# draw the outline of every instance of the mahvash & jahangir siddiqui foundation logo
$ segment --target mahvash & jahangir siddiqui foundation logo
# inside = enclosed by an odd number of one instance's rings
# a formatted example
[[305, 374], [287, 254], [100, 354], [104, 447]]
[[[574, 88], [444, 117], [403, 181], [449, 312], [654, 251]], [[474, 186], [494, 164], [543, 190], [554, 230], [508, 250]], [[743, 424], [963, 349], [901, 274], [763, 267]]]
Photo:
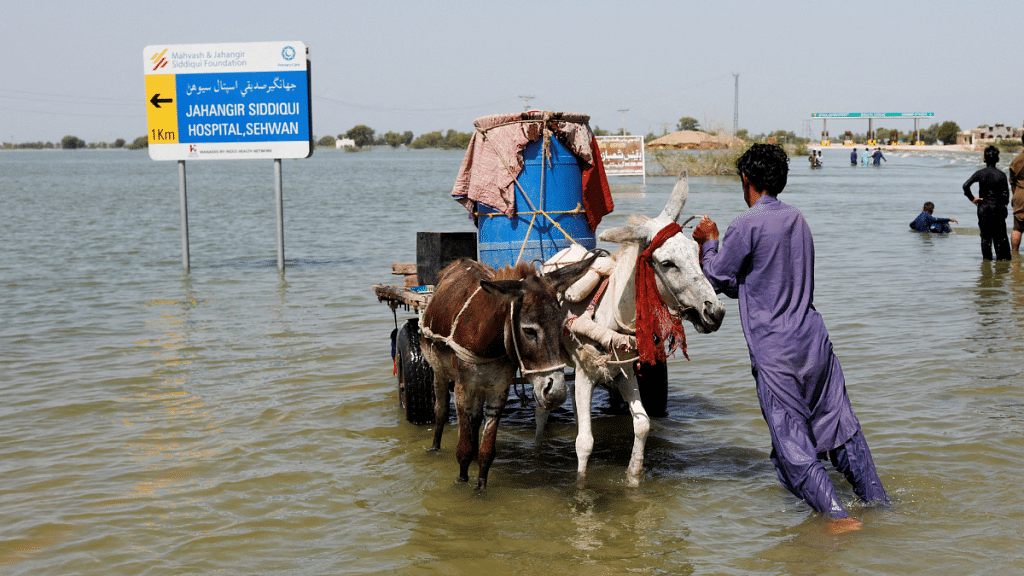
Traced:
[[152, 70], [155, 71], [168, 65], [168, 60], [163, 56], [167, 53], [167, 49], [165, 49], [158, 54], [155, 54], [150, 58], [155, 64]]

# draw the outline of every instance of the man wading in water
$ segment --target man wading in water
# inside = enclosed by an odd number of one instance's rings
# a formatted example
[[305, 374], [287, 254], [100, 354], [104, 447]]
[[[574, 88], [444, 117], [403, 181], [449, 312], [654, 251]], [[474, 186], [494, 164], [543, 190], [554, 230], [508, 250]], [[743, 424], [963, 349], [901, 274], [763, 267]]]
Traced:
[[[984, 150], [983, 157], [987, 167], [976, 172], [963, 184], [962, 188], [965, 196], [976, 205], [981, 239], [981, 249], [984, 260], [992, 260], [992, 248], [994, 244], [997, 260], [1011, 260], [1010, 244], [1007, 238], [1005, 221], [1007, 214], [1006, 206], [1009, 202], [1009, 187], [1006, 174], [995, 167], [999, 160], [999, 150], [993, 146], [989, 146]], [[971, 191], [971, 187], [976, 181], [979, 185], [979, 194], [976, 198]]]
[[741, 324], [748, 347], [761, 410], [770, 431], [773, 449], [770, 456], [782, 485], [820, 512], [832, 516], [831, 532], [841, 532], [859, 529], [862, 523], [850, 517], [840, 502], [821, 460], [827, 455], [837, 470], [843, 473], [863, 502], [889, 502], [876, 470], [867, 444], [848, 398], [842, 370], [833, 350], [822, 317], [813, 307], [813, 280], [814, 248], [810, 230], [801, 212], [777, 199], [787, 182], [788, 158], [781, 147], [755, 143], [737, 162], [744, 198], [750, 210], [733, 220], [720, 244], [717, 225], [706, 216], [693, 232], [694, 240], [700, 244], [703, 271], [717, 291], [739, 300]]

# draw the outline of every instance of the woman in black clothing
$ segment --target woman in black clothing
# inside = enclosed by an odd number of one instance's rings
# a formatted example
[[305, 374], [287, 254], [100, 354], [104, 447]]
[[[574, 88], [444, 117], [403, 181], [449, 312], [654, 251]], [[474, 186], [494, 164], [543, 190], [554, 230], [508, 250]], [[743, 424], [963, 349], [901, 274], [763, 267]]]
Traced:
[[[986, 167], [974, 173], [963, 185], [964, 195], [977, 206], [983, 259], [992, 260], [992, 243], [995, 247], [997, 260], [1010, 260], [1010, 247], [1006, 232], [1007, 205], [1009, 201], [1009, 186], [1005, 173], [995, 167], [999, 159], [999, 150], [991, 145], [984, 150], [984, 159]], [[979, 185], [979, 193], [977, 199], [972, 193], [970, 188], [976, 181]]]

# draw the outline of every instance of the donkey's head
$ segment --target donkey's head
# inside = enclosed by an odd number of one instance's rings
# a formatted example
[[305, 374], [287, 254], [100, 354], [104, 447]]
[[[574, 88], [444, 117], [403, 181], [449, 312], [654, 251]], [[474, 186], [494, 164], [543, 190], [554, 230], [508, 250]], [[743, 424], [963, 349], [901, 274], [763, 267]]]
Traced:
[[[676, 233], [654, 251], [651, 262], [656, 274], [658, 287], [664, 302], [676, 315], [691, 322], [698, 332], [707, 333], [715, 331], [720, 327], [726, 310], [708, 280], [703, 274], [699, 258], [699, 248], [696, 242], [681, 233]], [[679, 176], [667, 205], [658, 217], [633, 216], [630, 221], [631, 225], [607, 230], [599, 236], [602, 241], [637, 244], [642, 252], [648, 247], [659, 231], [677, 219], [686, 202], [688, 194], [688, 180], [685, 172]]]
[[[567, 312], [560, 307], [558, 296], [585, 274], [598, 255], [594, 254], [580, 262], [563, 267], [544, 275], [539, 274], [532, 266], [524, 265], [499, 271], [494, 280], [481, 280], [480, 285], [485, 291], [510, 303], [511, 315], [505, 334], [506, 348], [510, 357], [518, 358], [520, 368], [533, 387], [535, 400], [542, 409], [550, 410], [560, 405], [568, 396], [560, 354], [561, 337]], [[522, 279], [499, 279], [509, 274], [519, 275]]]

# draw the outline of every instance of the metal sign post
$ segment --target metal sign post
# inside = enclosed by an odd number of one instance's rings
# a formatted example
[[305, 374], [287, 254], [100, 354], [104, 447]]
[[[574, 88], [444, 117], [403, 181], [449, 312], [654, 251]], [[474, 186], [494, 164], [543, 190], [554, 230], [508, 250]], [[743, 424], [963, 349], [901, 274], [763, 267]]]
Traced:
[[910, 118], [914, 119], [915, 137], [918, 144], [920, 138], [919, 123], [921, 118], [934, 118], [935, 112], [873, 112], [851, 113], [824, 113], [818, 112], [811, 115], [812, 118], [821, 118], [823, 123], [822, 140], [823, 146], [828, 139], [827, 126], [827, 119], [831, 118], [838, 119], [868, 119], [868, 130], [866, 136], [869, 143], [873, 145], [875, 141], [874, 137], [873, 122], [874, 118], [893, 119], [903, 119]]
[[308, 158], [313, 152], [309, 47], [302, 41], [148, 46], [143, 50], [149, 153], [153, 160], [178, 160], [181, 193], [183, 265], [186, 270], [190, 268], [184, 160], [241, 159], [273, 159], [275, 163], [275, 198], [277, 206], [278, 269], [284, 270], [282, 178], [281, 158]]
[[277, 219], [277, 240], [278, 256], [277, 261], [279, 270], [283, 271], [285, 267], [284, 246], [283, 204], [282, 168], [281, 159], [274, 159], [275, 194]]
[[179, 171], [180, 209], [181, 217], [182, 251], [182, 260], [184, 271], [187, 272], [190, 270], [190, 260], [188, 230], [187, 201], [186, 169], [184, 160], [179, 160], [178, 165]]

